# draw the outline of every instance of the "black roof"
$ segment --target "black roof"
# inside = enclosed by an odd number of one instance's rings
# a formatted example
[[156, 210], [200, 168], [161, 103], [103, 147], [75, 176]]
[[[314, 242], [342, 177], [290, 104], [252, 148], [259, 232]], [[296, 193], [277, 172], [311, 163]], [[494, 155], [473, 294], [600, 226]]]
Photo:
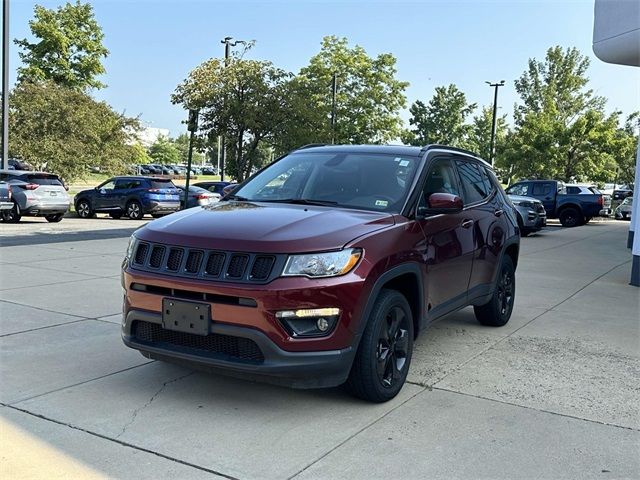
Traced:
[[351, 152], [370, 153], [391, 154], [407, 156], [420, 156], [430, 149], [443, 149], [465, 154], [473, 157], [484, 162], [477, 154], [467, 150], [446, 145], [432, 144], [421, 147], [419, 146], [393, 145], [373, 145], [369, 144], [361, 145], [333, 145], [311, 144], [302, 147], [291, 153], [303, 151], [306, 152]]

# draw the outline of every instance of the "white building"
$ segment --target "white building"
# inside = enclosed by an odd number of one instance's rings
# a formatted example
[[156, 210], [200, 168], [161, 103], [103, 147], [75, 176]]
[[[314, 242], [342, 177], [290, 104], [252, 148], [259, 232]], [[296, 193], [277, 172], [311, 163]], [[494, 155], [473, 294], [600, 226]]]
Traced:
[[142, 126], [139, 131], [135, 132], [135, 136], [139, 142], [143, 147], [148, 148], [154, 143], [161, 137], [169, 137], [170, 133], [169, 129], [159, 128], [146, 126]]

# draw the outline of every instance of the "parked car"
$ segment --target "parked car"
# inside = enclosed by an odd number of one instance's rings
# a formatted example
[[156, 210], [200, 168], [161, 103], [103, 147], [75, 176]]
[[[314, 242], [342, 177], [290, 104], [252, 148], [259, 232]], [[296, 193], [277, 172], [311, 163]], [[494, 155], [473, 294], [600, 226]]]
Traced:
[[566, 193], [571, 195], [576, 194], [590, 195], [593, 194], [602, 194], [603, 198], [603, 207], [599, 214], [601, 216], [609, 216], [611, 213], [611, 207], [612, 203], [611, 196], [602, 192], [596, 187], [592, 185], [566, 185]]
[[403, 386], [412, 358], [413, 341], [419, 330], [448, 314], [471, 304], [481, 325], [504, 326], [511, 316], [515, 297], [515, 269], [518, 263], [519, 241], [515, 213], [489, 165], [466, 151], [441, 146], [417, 147], [393, 146], [325, 146], [303, 148], [281, 158], [239, 187], [232, 196], [206, 208], [185, 210], [143, 226], [132, 235], [123, 264], [124, 295], [122, 341], [150, 358], [192, 364], [249, 378], [306, 388], [346, 385], [356, 396], [378, 403], [393, 398]]
[[613, 200], [620, 201], [625, 199], [626, 198], [633, 196], [633, 190], [628, 188], [623, 188], [625, 189], [618, 189], [614, 190], [612, 195], [613, 199]]
[[631, 196], [625, 198], [622, 202], [615, 210], [615, 218], [619, 220], [631, 220], [632, 212], [633, 201], [633, 197]]
[[603, 194], [578, 194], [570, 195], [566, 193], [566, 188], [563, 182], [551, 180], [524, 180], [511, 185], [507, 190], [506, 194], [531, 197], [542, 201], [548, 218], [558, 218], [564, 227], [575, 227], [589, 222], [593, 217], [598, 216], [604, 205]]
[[179, 191], [170, 179], [139, 176], [121, 176], [111, 178], [93, 189], [85, 190], [78, 193], [75, 198], [75, 210], [82, 219], [92, 217], [96, 213], [108, 213], [113, 219], [118, 219], [125, 215], [132, 219], [139, 220], [146, 214], [150, 214], [155, 217], [175, 212], [180, 208]]
[[[215, 203], [221, 199], [220, 195], [209, 191], [205, 189], [195, 186], [189, 186], [189, 193], [187, 203], [187, 208], [192, 208], [192, 207], [209, 205], [211, 203]], [[184, 201], [184, 195], [185, 187], [181, 186], [176, 186], [180, 191], [180, 200], [182, 204]]]
[[202, 174], [207, 175], [218, 175], [219, 173], [219, 171], [217, 167], [208, 166], [204, 166], [202, 169]]
[[209, 191], [223, 196], [223, 190], [226, 186], [231, 185], [231, 182], [221, 181], [200, 181], [202, 182], [197, 182], [192, 185], [203, 188]]
[[532, 233], [539, 231], [546, 226], [546, 212], [543, 203], [535, 198], [513, 195], [508, 195], [517, 212], [517, 219], [521, 236], [525, 237]]
[[26, 162], [21, 160], [9, 158], [7, 166], [9, 170], [31, 171], [34, 169]]
[[10, 210], [13, 208], [12, 195], [12, 190], [11, 185], [4, 181], [0, 181], [0, 213], [6, 210]]
[[13, 205], [11, 209], [1, 210], [4, 222], [18, 223], [23, 216], [44, 216], [48, 222], [60, 222], [69, 209], [70, 203], [70, 198], [60, 178], [54, 174], [43, 172], [12, 170], [0, 170], [0, 180], [11, 184]]
[[156, 175], [162, 175], [163, 173], [163, 169], [161, 165], [152, 164], [145, 165], [145, 167], [149, 170], [151, 174]]

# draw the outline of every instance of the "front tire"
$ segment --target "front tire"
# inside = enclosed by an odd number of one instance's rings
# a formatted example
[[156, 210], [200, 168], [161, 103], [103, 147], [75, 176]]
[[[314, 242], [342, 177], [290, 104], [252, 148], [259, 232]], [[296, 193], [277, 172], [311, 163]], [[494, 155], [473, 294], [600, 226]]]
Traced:
[[126, 208], [127, 216], [132, 220], [138, 220], [142, 219], [144, 215], [144, 210], [143, 212], [142, 205], [137, 201], [133, 200], [128, 203]]
[[379, 403], [389, 401], [398, 394], [406, 380], [412, 356], [414, 335], [412, 313], [406, 298], [399, 291], [383, 289], [377, 298], [367, 322], [346, 386], [352, 395], [368, 401]]
[[76, 212], [79, 217], [85, 219], [92, 217], [94, 214], [94, 212], [89, 201], [85, 199], [78, 201], [76, 208]]
[[573, 208], [567, 208], [561, 212], [559, 216], [559, 220], [563, 227], [570, 228], [575, 227], [580, 225], [584, 222], [584, 218], [582, 216], [579, 211]]
[[504, 254], [501, 266], [498, 272], [498, 277], [492, 298], [487, 304], [479, 306], [474, 306], [474, 311], [476, 318], [482, 325], [498, 327], [503, 326], [509, 321], [513, 309], [515, 298], [515, 269], [510, 255]]
[[45, 218], [48, 222], [53, 223], [57, 223], [61, 221], [63, 219], [64, 215], [63, 213], [58, 213], [60, 214], [53, 214], [45, 215]]

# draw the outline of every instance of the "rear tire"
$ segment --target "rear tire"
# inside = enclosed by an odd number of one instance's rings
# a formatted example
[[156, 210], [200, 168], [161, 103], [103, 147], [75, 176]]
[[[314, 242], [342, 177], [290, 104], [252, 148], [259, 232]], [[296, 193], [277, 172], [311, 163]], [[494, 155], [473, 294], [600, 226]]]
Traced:
[[61, 221], [63, 219], [64, 215], [63, 213], [58, 213], [60, 214], [53, 214], [45, 215], [45, 218], [48, 222], [53, 223], [57, 223]]
[[85, 219], [92, 217], [94, 214], [94, 212], [89, 201], [85, 199], [81, 199], [76, 205], [76, 212], [79, 217]]
[[498, 276], [493, 296], [487, 304], [480, 306], [474, 306], [474, 312], [477, 319], [482, 325], [498, 327], [503, 326], [509, 321], [513, 309], [516, 291], [515, 274], [515, 269], [510, 255], [504, 254], [501, 266], [498, 272]]
[[376, 300], [367, 322], [355, 359], [345, 386], [355, 396], [368, 401], [379, 403], [388, 401], [397, 395], [405, 382], [410, 365], [412, 355], [414, 335], [412, 313], [406, 298], [396, 290], [383, 289]]
[[129, 218], [133, 220], [138, 220], [142, 219], [144, 215], [144, 210], [143, 212], [142, 205], [137, 201], [132, 199], [127, 205], [126, 211]]
[[559, 216], [559, 220], [563, 227], [570, 228], [581, 225], [584, 221], [583, 217], [577, 209], [573, 208], [567, 208], [561, 212]]
[[20, 212], [20, 208], [17, 203], [14, 202], [12, 208], [8, 210], [3, 210], [2, 215], [3, 221], [9, 223], [19, 223], [22, 216]]

